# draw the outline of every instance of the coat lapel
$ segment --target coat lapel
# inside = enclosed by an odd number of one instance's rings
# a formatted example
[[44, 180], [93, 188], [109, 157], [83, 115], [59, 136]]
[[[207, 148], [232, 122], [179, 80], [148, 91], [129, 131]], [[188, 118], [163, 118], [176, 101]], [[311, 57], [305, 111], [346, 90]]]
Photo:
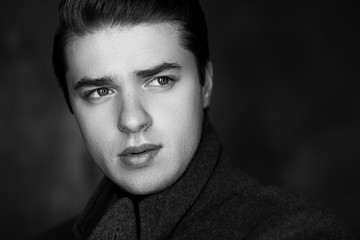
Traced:
[[163, 191], [148, 197], [139, 203], [139, 207], [141, 226], [141, 239], [158, 239], [168, 235], [173, 230], [177, 224], [186, 214], [192, 206], [201, 192], [208, 180], [215, 166], [221, 151], [221, 147], [213, 130], [207, 119], [203, 123], [203, 135], [197, 151], [184, 174], [171, 186]]
[[120, 239], [125, 240], [132, 240], [137, 239], [137, 233], [136, 220], [134, 208], [132, 201], [128, 198], [122, 198], [109, 208], [106, 213], [102, 218], [93, 231], [89, 239], [90, 240], [116, 240]]

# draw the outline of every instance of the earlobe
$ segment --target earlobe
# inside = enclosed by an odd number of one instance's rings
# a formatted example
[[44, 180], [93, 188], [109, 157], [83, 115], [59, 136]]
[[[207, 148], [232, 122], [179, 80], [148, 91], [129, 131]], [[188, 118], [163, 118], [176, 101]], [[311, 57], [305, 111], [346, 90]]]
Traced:
[[205, 73], [204, 85], [202, 87], [203, 106], [203, 108], [205, 108], [209, 107], [212, 93], [213, 81], [213, 67], [211, 62], [209, 61], [206, 68]]

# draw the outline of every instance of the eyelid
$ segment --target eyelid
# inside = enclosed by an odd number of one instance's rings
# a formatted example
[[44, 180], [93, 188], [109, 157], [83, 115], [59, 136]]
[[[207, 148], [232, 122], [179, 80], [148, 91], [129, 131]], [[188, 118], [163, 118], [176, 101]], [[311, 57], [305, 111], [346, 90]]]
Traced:
[[[146, 82], [145, 87], [148, 87], [152, 82], [156, 81], [160, 78], [165, 78], [169, 79], [170, 82], [176, 82], [176, 78], [174, 76], [166, 75], [159, 75], [161, 76], [156, 76], [152, 78]], [[164, 86], [166, 86], [165, 84]]]
[[[109, 97], [107, 96], [111, 95], [115, 93], [115, 90], [109, 87], [104, 86], [102, 87], [98, 87], [88, 91], [84, 92], [83, 97], [84, 98], [89, 101], [94, 100], [94, 101], [104, 98]], [[95, 93], [99, 90], [101, 89], [105, 89], [109, 90], [109, 94], [108, 94], [104, 96], [100, 96], [100, 95], [97, 97], [91, 97], [91, 95]]]

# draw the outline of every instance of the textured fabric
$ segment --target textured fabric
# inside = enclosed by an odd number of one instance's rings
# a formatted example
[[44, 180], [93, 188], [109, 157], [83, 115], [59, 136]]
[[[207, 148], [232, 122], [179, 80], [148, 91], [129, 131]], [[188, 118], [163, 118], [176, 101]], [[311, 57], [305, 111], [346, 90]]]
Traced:
[[53, 230], [42, 239], [140, 239], [144, 240], [157, 239], [236, 239], [253, 240], [268, 239], [274, 240], [287, 239], [291, 240], [304, 239], [355, 239], [339, 221], [316, 206], [309, 203], [303, 199], [282, 191], [275, 187], [263, 186], [240, 171], [231, 168], [215, 133], [206, 118], [203, 125], [203, 134], [197, 151], [184, 174], [170, 187], [158, 193], [140, 199], [121, 191], [107, 178], [103, 179], [81, 216], [75, 220], [69, 221]]

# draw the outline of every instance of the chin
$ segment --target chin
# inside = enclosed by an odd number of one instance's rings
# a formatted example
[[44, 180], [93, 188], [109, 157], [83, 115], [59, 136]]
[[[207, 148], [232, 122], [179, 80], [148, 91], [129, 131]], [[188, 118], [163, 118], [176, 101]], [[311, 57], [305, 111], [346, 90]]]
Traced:
[[162, 183], [155, 183], [139, 184], [134, 183], [124, 186], [118, 186], [127, 192], [134, 195], [150, 195], [161, 191], [167, 188], [170, 184]]
[[133, 176], [125, 181], [121, 181], [114, 179], [113, 181], [118, 187], [131, 194], [136, 195], [150, 195], [161, 191], [167, 188], [171, 185], [179, 178], [178, 174], [174, 174], [176, 175], [166, 178], [160, 178], [162, 177], [148, 179], [144, 176], [138, 176], [137, 178]]

